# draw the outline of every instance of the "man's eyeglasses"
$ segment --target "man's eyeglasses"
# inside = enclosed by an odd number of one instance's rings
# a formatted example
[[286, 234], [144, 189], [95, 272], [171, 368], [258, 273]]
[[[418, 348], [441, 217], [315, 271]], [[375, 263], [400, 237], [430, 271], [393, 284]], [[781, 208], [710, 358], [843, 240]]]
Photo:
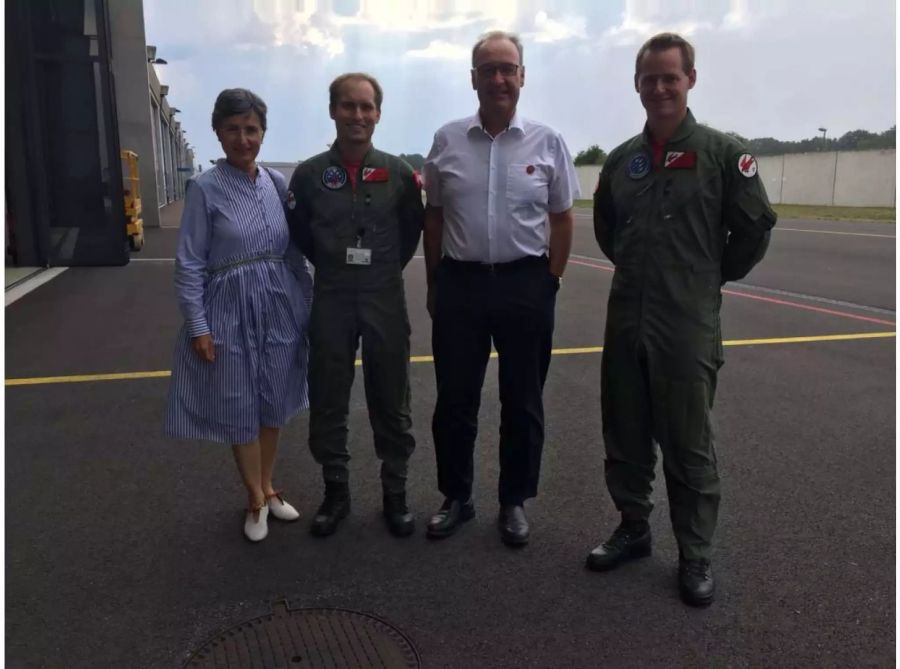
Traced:
[[498, 71], [503, 77], [511, 77], [517, 74], [520, 67], [518, 64], [506, 63], [501, 63], [497, 64], [485, 64], [478, 66], [475, 70], [478, 76], [486, 79], [494, 77]]

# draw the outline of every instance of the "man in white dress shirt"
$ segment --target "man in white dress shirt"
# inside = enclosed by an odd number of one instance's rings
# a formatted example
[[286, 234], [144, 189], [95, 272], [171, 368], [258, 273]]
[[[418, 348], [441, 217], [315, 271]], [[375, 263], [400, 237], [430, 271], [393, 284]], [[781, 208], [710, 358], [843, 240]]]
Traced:
[[424, 245], [428, 284], [428, 307], [433, 320], [432, 338], [437, 384], [437, 402], [433, 422], [439, 489], [446, 499], [427, 527], [429, 538], [448, 537], [475, 514], [472, 498], [473, 457], [482, 384], [493, 341], [499, 356], [499, 385], [501, 402], [499, 504], [500, 538], [509, 546], [526, 545], [530, 531], [524, 508], [525, 500], [536, 496], [544, 436], [542, 392], [550, 362], [556, 293], [570, 253], [573, 225], [572, 206], [580, 191], [572, 160], [561, 135], [549, 127], [521, 117], [516, 111], [520, 90], [524, 83], [523, 49], [517, 35], [493, 31], [482, 36], [473, 48], [471, 78], [480, 103], [476, 115], [448, 123], [437, 131], [424, 168], [427, 198]]

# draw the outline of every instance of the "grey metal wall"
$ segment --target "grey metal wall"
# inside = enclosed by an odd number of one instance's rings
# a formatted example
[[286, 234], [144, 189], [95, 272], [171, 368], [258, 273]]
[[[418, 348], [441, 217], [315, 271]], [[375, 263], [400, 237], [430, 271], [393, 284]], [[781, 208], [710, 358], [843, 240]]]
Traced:
[[[883, 150], [809, 153], [758, 157], [759, 173], [772, 203], [816, 205], [894, 207], [896, 202], [896, 150]], [[595, 189], [600, 168], [596, 166], [576, 166], [583, 199], [589, 199]]]
[[144, 31], [143, 4], [141, 0], [115, 0], [109, 3], [110, 29], [112, 44], [112, 68], [114, 73], [120, 144], [122, 150], [130, 150], [136, 152], [139, 158], [139, 171], [143, 208], [142, 215], [145, 227], [160, 227], [159, 214], [154, 202], [157, 185], [154, 158], [154, 143]]

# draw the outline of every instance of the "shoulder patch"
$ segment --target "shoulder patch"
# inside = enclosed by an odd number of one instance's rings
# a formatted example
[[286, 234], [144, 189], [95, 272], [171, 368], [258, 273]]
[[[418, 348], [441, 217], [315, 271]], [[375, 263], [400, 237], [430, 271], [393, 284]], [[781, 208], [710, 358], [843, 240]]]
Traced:
[[738, 171], [745, 177], [750, 178], [755, 176], [758, 171], [758, 165], [754, 156], [748, 153], [744, 153], [738, 159]]
[[288, 190], [286, 196], [286, 205], [289, 210], [294, 210], [296, 206], [296, 199], [292, 190]]

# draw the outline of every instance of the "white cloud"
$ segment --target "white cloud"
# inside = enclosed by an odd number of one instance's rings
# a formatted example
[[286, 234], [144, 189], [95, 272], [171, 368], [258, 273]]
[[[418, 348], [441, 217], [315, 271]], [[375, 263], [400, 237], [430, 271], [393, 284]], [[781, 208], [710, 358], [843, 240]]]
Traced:
[[441, 40], [432, 40], [425, 49], [408, 50], [405, 55], [414, 58], [457, 60], [466, 60], [469, 56], [470, 52], [468, 48]]
[[677, 33], [689, 37], [703, 31], [730, 30], [750, 28], [758, 16], [749, 13], [747, 0], [728, 0], [716, 6], [689, 0], [626, 0], [621, 23], [606, 30], [602, 37], [616, 46], [632, 46], [642, 43], [654, 34], [665, 31]]
[[546, 11], [540, 10], [535, 16], [534, 23], [535, 31], [523, 33], [523, 37], [539, 43], [549, 43], [569, 39], [586, 37], [586, 21], [584, 17], [564, 17], [558, 20], [550, 18]]

